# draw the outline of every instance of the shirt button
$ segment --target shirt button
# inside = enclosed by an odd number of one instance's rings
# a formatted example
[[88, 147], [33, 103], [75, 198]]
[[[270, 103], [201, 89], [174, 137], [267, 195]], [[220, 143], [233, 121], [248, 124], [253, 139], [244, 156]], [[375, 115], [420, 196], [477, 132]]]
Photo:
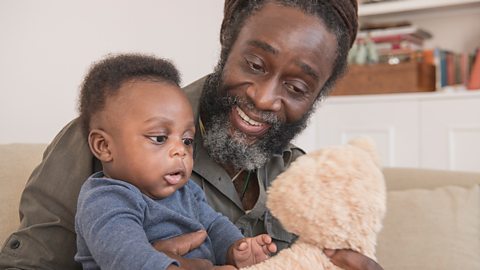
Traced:
[[16, 249], [20, 247], [20, 241], [19, 241], [16, 239], [12, 239], [9, 244], [10, 249]]

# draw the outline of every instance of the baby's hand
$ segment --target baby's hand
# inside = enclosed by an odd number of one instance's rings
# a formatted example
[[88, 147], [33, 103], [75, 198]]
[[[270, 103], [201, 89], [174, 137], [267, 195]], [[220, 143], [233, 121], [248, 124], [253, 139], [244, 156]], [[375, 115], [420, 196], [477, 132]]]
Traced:
[[231, 255], [231, 259], [232, 264], [239, 268], [240, 268], [256, 264], [265, 260], [269, 257], [271, 253], [275, 253], [277, 249], [270, 236], [266, 234], [262, 234], [255, 237], [248, 238], [244, 238], [237, 241], [230, 247]]

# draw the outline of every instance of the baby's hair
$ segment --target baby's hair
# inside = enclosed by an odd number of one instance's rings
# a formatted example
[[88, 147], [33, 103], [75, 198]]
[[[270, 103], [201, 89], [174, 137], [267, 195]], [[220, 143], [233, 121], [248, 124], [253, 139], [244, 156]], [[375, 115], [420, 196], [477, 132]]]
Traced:
[[88, 135], [90, 128], [90, 122], [92, 115], [100, 111], [104, 108], [107, 98], [117, 94], [123, 83], [134, 79], [139, 80], [170, 83], [179, 86], [180, 82], [180, 77], [179, 73], [173, 64], [168, 60], [152, 56], [139, 54], [121, 54], [117, 55], [110, 55], [92, 65], [83, 82], [81, 88], [79, 104], [80, 119], [84, 130]]

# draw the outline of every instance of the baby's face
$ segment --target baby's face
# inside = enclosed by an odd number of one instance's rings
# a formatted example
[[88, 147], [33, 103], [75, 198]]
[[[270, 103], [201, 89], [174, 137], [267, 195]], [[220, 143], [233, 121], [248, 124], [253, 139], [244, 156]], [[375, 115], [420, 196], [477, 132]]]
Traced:
[[186, 96], [179, 87], [169, 83], [136, 80], [124, 83], [117, 94], [107, 100], [102, 122], [107, 123], [108, 129], [107, 133], [111, 136], [112, 161], [104, 164], [105, 173], [112, 178], [126, 181], [138, 187], [143, 193], [152, 198], [159, 199], [167, 197], [183, 186], [190, 177], [193, 165], [193, 144], [195, 129], [192, 108]]

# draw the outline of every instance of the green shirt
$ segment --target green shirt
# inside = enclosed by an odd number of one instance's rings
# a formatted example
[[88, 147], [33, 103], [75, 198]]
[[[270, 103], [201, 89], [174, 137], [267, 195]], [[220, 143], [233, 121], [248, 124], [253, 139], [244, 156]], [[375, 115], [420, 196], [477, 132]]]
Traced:
[[[22, 195], [20, 204], [21, 224], [17, 232], [13, 233], [6, 242], [0, 254], [0, 269], [81, 269], [80, 265], [74, 262], [73, 258], [76, 252], [74, 221], [78, 194], [83, 183], [92, 173], [101, 169], [100, 163], [91, 155], [85, 134], [82, 131], [79, 119], [74, 119], [59, 133], [48, 147], [40, 164], [33, 172], [29, 179]], [[262, 233], [270, 234], [280, 249], [289, 245], [295, 237], [283, 229], [278, 221], [272, 217], [265, 207], [266, 189], [277, 175], [286, 169], [293, 160], [304, 153], [301, 149], [291, 145], [280, 154], [273, 156], [264, 167], [257, 170], [260, 192], [257, 203], [248, 214], [244, 211], [230, 177], [225, 170], [211, 159], [200, 143], [196, 143], [192, 179], [202, 187], [211, 206], [226, 216], [239, 227], [246, 236]], [[185, 90], [197, 116], [197, 106], [205, 79], [203, 78], [186, 87]]]

